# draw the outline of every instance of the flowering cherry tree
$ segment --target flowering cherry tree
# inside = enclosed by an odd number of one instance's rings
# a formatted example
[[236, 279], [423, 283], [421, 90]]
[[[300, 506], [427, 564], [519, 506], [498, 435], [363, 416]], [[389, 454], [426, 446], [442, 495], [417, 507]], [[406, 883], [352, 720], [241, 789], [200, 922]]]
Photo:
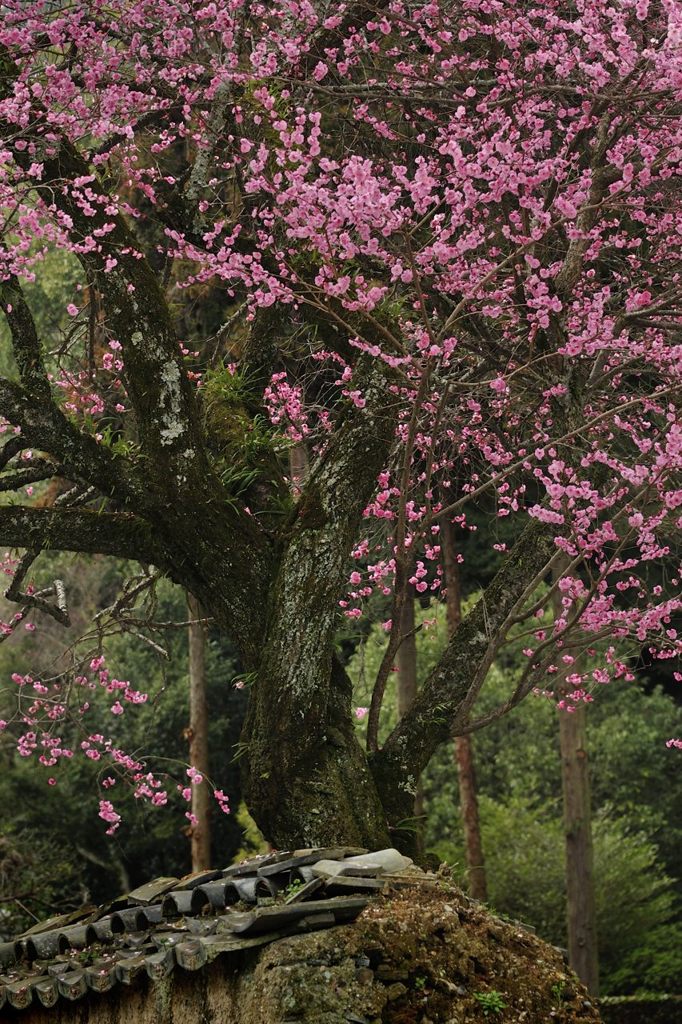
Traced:
[[[400, 822], [410, 818], [415, 781], [441, 743], [480, 724], [474, 706], [490, 665], [510, 635], [525, 635], [527, 666], [497, 714], [559, 677], [569, 683], [564, 708], [589, 700], [599, 685], [631, 678], [630, 655], [643, 649], [659, 659], [678, 655], [682, 439], [680, 420], [682, 296], [682, 5], [676, 0], [392, 0], [388, 2], [143, 0], [3, 0], [0, 33], [0, 302], [12, 342], [16, 375], [0, 380], [0, 412], [4, 419], [0, 544], [27, 552], [9, 567], [10, 597], [44, 615], [67, 616], [63, 587], [38, 594], [25, 583], [33, 560], [46, 549], [113, 555], [151, 565], [190, 591], [239, 648], [250, 696], [241, 753], [248, 805], [268, 839], [279, 846], [395, 842]], [[500, 567], [383, 747], [377, 740], [383, 693], [402, 639], [399, 625], [408, 587], [437, 596], [441, 582], [439, 530], [446, 517], [466, 531], [473, 507], [486, 517]], [[350, 683], [334, 648], [340, 622], [360, 618], [376, 590], [391, 604], [385, 653], [367, 715], [367, 748], [356, 739]], [[50, 347], [38, 332], [24, 291], [55, 247], [77, 259], [83, 284], [64, 304], [62, 344]], [[55, 735], [46, 715], [65, 716], [67, 697], [37, 695], [25, 715], [24, 747]], [[152, 803], [164, 803], [157, 780], [137, 763], [125, 764]], [[125, 760], [106, 737], [93, 736], [87, 749]], [[112, 679], [95, 659], [83, 675], [111, 690]], [[60, 480], [58, 500], [38, 505], [31, 493]], [[135, 684], [114, 686], [118, 706], [141, 699]], [[504, 517], [514, 524], [514, 544], [499, 543], [495, 523]], [[101, 815], [116, 828], [116, 807], [106, 794]]]

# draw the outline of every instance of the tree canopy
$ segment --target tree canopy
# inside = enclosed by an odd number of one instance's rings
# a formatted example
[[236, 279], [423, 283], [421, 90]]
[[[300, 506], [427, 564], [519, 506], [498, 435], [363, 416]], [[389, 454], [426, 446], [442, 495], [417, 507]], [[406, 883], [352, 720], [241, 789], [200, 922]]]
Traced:
[[[680, 131], [682, 13], [674, 1], [427, 0], [328, 4], [322, 0], [211, 3], [128, 0], [24, 3], [4, 0], [0, 40], [0, 301], [14, 354], [0, 383], [2, 417], [0, 543], [24, 554], [6, 559], [10, 599], [66, 623], [69, 599], [59, 581], [37, 591], [31, 568], [45, 549], [104, 554], [141, 562], [138, 596], [159, 571], [194, 594], [239, 652], [250, 697], [241, 750], [247, 802], [266, 837], [277, 845], [384, 844], [409, 816], [416, 779], [451, 733], [474, 729], [511, 709], [532, 690], [567, 680], [564, 708], [589, 700], [600, 685], [632, 678], [634, 656], [670, 659], [678, 655], [680, 472]], [[439, 528], [445, 518], [473, 530], [472, 510], [484, 518], [485, 543], [500, 556], [497, 571], [428, 674], [412, 706], [379, 744], [382, 698], [399, 645], [401, 612], [409, 585], [421, 594], [441, 588]], [[59, 734], [68, 714], [87, 721], [82, 690], [102, 686], [116, 704], [145, 702], [139, 683], [114, 679], [100, 653], [92, 651], [50, 681], [18, 677], [21, 752], [58, 762], [73, 752]], [[342, 620], [361, 620], [376, 593], [390, 600], [387, 645], [370, 699], [366, 750], [353, 727], [350, 681], [335, 648]], [[69, 255], [74, 294], [58, 312], [58, 339], [36, 324], [28, 288], [54, 250]], [[473, 707], [499, 650], [523, 633], [526, 667], [500, 704], [477, 720]], [[85, 730], [84, 750], [132, 774], [139, 794], [160, 805], [168, 797], [157, 777], [103, 734]], [[105, 793], [100, 812], [114, 829], [119, 815]]]

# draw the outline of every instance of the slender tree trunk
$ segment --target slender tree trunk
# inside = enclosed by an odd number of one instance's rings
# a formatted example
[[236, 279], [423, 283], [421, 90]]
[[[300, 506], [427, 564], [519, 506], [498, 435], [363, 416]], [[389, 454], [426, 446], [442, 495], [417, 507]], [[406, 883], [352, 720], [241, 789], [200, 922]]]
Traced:
[[599, 978], [593, 861], [589, 767], [586, 739], [586, 706], [580, 703], [572, 713], [561, 712], [559, 720], [566, 861], [567, 919], [569, 958], [570, 965], [592, 995], [598, 996]]
[[290, 485], [293, 492], [296, 495], [300, 494], [302, 488], [307, 478], [309, 469], [309, 455], [305, 442], [301, 441], [294, 444], [289, 450], [289, 467]]
[[[206, 778], [209, 766], [208, 733], [208, 710], [206, 692], [206, 668], [205, 664], [206, 644], [205, 626], [199, 621], [192, 621], [189, 628], [190, 723], [188, 733], [190, 763], [204, 775], [204, 781], [192, 787], [191, 811], [197, 822], [190, 829], [192, 870], [197, 871], [211, 867], [210, 793]], [[190, 620], [200, 620], [203, 616], [202, 607], [198, 600], [188, 593], [187, 598]]]
[[[586, 739], [586, 705], [580, 702], [571, 712], [561, 711], [559, 715], [559, 738], [560, 742], [566, 870], [568, 947], [570, 965], [591, 994], [597, 997], [599, 988], [599, 976], [593, 857], [589, 764]], [[554, 601], [554, 612], [556, 618], [561, 610], [558, 593]], [[560, 577], [565, 570], [565, 563], [555, 569], [555, 579]], [[559, 689], [566, 693], [571, 687], [561, 680]]]
[[468, 874], [470, 895], [476, 900], [487, 901], [487, 881], [481, 833], [477, 793], [473, 743], [469, 735], [455, 737], [454, 745], [458, 774], [461, 810], [465, 839], [465, 851]]
[[[402, 608], [400, 628], [403, 639], [397, 653], [398, 681], [398, 713], [401, 718], [411, 706], [417, 691], [417, 655], [415, 625], [415, 599], [413, 589], [410, 585]], [[414, 813], [415, 819], [422, 819], [424, 812], [423, 789], [421, 781], [417, 779], [415, 787]]]
[[[465, 842], [465, 853], [470, 893], [473, 898], [483, 901], [487, 901], [487, 881], [482, 842], [478, 804], [473, 741], [469, 735], [455, 736], [454, 751], [458, 774], [461, 813]], [[446, 594], [446, 609], [448, 632], [451, 637], [461, 623], [461, 591], [455, 539], [455, 528], [451, 522], [444, 520], [441, 524], [441, 539], [444, 557]]]

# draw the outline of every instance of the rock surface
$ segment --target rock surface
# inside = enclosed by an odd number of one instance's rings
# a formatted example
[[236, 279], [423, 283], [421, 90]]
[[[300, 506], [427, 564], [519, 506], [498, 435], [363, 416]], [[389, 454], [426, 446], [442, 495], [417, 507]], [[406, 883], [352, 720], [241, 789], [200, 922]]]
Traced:
[[368, 872], [384, 875], [404, 871], [413, 866], [412, 860], [400, 854], [397, 850], [391, 848], [370, 853], [348, 857], [341, 861], [324, 859], [319, 860], [312, 868], [314, 874], [324, 877], [329, 877], [339, 874], [361, 874]]

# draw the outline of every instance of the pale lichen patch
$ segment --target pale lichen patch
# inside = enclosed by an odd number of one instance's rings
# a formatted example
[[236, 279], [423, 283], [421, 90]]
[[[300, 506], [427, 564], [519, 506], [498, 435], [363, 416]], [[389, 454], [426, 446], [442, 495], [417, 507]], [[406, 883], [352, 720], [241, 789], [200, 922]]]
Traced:
[[161, 423], [160, 436], [162, 445], [170, 445], [185, 432], [185, 425], [180, 415], [182, 406], [180, 385], [181, 379], [180, 369], [175, 361], [168, 361], [163, 367], [160, 374], [161, 386], [161, 395], [160, 399], [161, 411]]

